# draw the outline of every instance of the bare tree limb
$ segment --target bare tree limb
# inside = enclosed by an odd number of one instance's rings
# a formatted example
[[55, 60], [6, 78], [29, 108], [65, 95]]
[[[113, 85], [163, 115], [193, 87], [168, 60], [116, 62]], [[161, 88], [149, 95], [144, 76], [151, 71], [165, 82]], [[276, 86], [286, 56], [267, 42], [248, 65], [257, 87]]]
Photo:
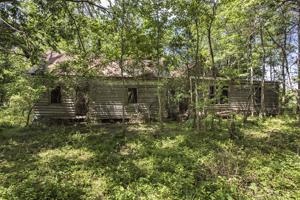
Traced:
[[286, 67], [285, 65], [288, 74], [289, 80], [290, 84], [291, 82], [291, 78], [290, 73], [288, 67], [288, 60], [287, 55], [286, 48], [276, 41], [275, 39], [267, 28], [265, 26], [266, 31], [268, 34], [271, 40], [282, 50], [284, 59], [286, 63]]
[[85, 54], [86, 52], [81, 36], [80, 30], [78, 25], [77, 24], [77, 23], [75, 19], [70, 11], [66, 2], [64, 2], [66, 7], [66, 9], [74, 24], [76, 29], [79, 41], [81, 47], [84, 52]]
[[65, 0], [69, 2], [80, 3], [86, 3], [98, 8], [102, 10], [103, 11], [108, 12], [106, 13], [110, 13], [108, 9], [103, 6], [97, 4], [91, 1], [87, 0]]
[[1, 21], [6, 25], [15, 31], [19, 32], [24, 33], [24, 32], [18, 29], [11, 25], [2, 18], [0, 16], [0, 21]]

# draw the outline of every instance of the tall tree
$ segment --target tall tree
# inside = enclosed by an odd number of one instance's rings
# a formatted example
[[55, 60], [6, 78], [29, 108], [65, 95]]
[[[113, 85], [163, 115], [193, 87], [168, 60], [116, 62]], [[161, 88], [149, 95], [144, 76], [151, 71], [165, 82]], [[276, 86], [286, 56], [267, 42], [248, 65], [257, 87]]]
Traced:
[[299, 123], [300, 125], [300, 2], [299, 0], [297, 6], [298, 10], [297, 8], [298, 14], [298, 21], [297, 25], [298, 29], [298, 63], [297, 61], [298, 67], [298, 81], [297, 79], [298, 83], [298, 109], [297, 107], [298, 111], [298, 115]]

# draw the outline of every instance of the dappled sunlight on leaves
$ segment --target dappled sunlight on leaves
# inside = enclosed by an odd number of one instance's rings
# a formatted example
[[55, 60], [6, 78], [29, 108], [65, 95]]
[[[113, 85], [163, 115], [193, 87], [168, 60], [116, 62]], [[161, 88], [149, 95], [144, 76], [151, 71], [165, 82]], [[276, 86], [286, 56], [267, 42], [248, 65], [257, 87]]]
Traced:
[[69, 146], [66, 146], [60, 149], [50, 150], [43, 151], [38, 154], [39, 159], [39, 163], [44, 164], [55, 163], [57, 162], [54, 161], [59, 160], [71, 161], [75, 163], [80, 163], [88, 161], [94, 157], [95, 156], [93, 152], [90, 152], [86, 149], [73, 149]]
[[[237, 140], [230, 140], [225, 127], [217, 131], [198, 133], [189, 128], [174, 123], [164, 124], [162, 131], [157, 124], [147, 125], [129, 125], [124, 135], [119, 125], [106, 125], [102, 127], [52, 127], [48, 130], [32, 129], [7, 129], [7, 133], [0, 133], [1, 140], [0, 169], [0, 196], [5, 199], [33, 199], [39, 198], [70, 199], [181, 199], [231, 198], [235, 199], [266, 198], [270, 195], [276, 195], [287, 199], [299, 196], [300, 174], [300, 158], [297, 152], [300, 131], [281, 119], [271, 119], [252, 124], [246, 124], [240, 128], [244, 138]], [[269, 126], [275, 122], [280, 125]]]

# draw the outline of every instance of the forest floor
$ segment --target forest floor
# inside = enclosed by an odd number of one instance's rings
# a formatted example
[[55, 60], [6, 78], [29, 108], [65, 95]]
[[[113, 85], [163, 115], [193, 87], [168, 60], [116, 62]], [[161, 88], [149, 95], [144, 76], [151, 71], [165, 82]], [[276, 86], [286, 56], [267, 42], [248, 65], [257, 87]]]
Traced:
[[183, 123], [166, 123], [161, 130], [157, 124], [145, 125], [129, 125], [126, 134], [122, 134], [120, 126], [115, 124], [99, 127], [48, 127], [22, 128], [18, 127], [0, 128], [0, 199], [73, 199], [210, 199], [300, 199], [300, 130], [294, 119], [272, 118], [264, 121], [252, 120], [245, 125], [238, 123], [240, 139], [230, 140], [225, 122], [218, 130], [197, 133]]

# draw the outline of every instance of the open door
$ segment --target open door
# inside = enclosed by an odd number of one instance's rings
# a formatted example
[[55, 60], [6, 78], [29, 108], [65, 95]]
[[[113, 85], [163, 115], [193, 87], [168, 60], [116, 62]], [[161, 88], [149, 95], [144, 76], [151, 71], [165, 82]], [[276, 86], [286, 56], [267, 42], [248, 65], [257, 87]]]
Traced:
[[84, 91], [79, 88], [76, 88], [76, 93], [75, 110], [76, 116], [86, 116], [88, 112], [88, 104], [87, 106], [88, 102], [87, 100], [86, 93]]

